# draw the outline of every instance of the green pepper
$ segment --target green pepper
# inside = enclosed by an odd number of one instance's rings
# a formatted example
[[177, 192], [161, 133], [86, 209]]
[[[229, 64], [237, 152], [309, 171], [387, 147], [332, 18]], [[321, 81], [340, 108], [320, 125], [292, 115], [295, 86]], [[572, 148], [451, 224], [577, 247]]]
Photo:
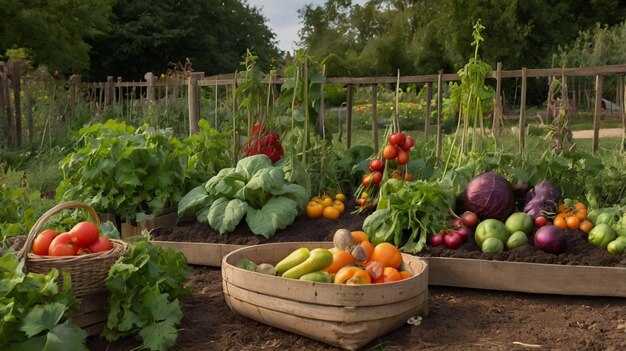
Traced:
[[302, 275], [302, 276], [298, 279], [307, 281], [316, 282], [330, 283], [333, 281], [333, 277], [327, 272], [323, 271], [320, 270]]
[[613, 228], [610, 225], [603, 223], [596, 225], [588, 234], [588, 241], [593, 245], [602, 247], [606, 248], [609, 243], [615, 239], [617, 235]]
[[283, 273], [282, 277], [288, 278], [297, 279], [306, 274], [309, 273], [324, 269], [332, 264], [333, 260], [333, 255], [328, 249], [317, 248], [310, 251], [310, 255], [305, 261]]
[[618, 237], [618, 238], [610, 242], [607, 246], [607, 250], [609, 253], [616, 254], [623, 254], [626, 248], [626, 240], [620, 240], [619, 238], [623, 238], [625, 237]]
[[308, 259], [310, 255], [310, 250], [307, 248], [299, 248], [290, 254], [282, 260], [276, 264], [275, 268], [278, 275], [279, 275], [302, 263]]

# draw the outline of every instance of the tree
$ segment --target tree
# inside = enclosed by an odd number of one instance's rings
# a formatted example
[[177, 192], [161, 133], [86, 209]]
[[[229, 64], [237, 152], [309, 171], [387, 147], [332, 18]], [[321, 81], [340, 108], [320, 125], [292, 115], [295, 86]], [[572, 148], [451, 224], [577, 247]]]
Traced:
[[135, 0], [133, 1], [122, 1], [114, 8], [115, 20], [112, 31], [106, 36], [93, 41], [92, 66], [90, 73], [91, 79], [104, 79], [107, 75], [122, 76], [127, 79], [142, 79], [145, 73], [151, 71], [158, 74], [165, 71], [169, 62], [185, 62], [187, 57], [191, 60], [194, 70], [212, 74], [234, 72], [239, 66], [248, 48], [260, 57], [259, 65], [266, 69], [279, 58], [275, 35], [265, 24], [265, 19], [256, 8], [251, 8], [240, 0]]
[[43, 0], [3, 0], [0, 6], [0, 55], [11, 49], [26, 48], [34, 64], [46, 64], [52, 69], [67, 73], [76, 72], [89, 66], [89, 46], [85, 41], [101, 34], [109, 28], [114, 0], [95, 0], [73, 1]]
[[[486, 28], [484, 33], [485, 41], [481, 49], [481, 58], [493, 65], [500, 60], [506, 69], [517, 69], [523, 66], [532, 67], [550, 67], [552, 55], [559, 47], [575, 40], [579, 32], [593, 27], [597, 22], [613, 26], [626, 18], [626, 2], [618, 0], [596, 0], [588, 2], [574, 2], [566, 0], [512, 0], [508, 1], [492, 0], [465, 1], [461, 0], [370, 0], [362, 6], [345, 0], [327, 0], [323, 6], [307, 6], [299, 12], [303, 25], [301, 46], [317, 56], [334, 55], [335, 67], [360, 67], [360, 73], [377, 72], [387, 74], [400, 67], [403, 74], [417, 74], [432, 73], [443, 67], [447, 71], [456, 71], [464, 65], [472, 54], [470, 44], [473, 23], [480, 19]], [[341, 12], [333, 13], [333, 8], [340, 8]]]

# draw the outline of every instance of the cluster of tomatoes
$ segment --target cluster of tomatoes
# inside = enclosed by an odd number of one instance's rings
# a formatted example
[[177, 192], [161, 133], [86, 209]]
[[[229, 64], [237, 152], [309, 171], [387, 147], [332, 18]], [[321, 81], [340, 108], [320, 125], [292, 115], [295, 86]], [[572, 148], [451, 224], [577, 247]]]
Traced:
[[593, 223], [587, 219], [587, 208], [583, 203], [567, 199], [559, 206], [557, 214], [553, 221], [553, 225], [563, 230], [568, 229], [574, 230], [579, 229], [585, 233], [589, 233], [593, 227]]
[[338, 193], [334, 198], [329, 195], [325, 194], [321, 196], [314, 196], [309, 202], [306, 207], [306, 212], [309, 219], [314, 219], [322, 217], [331, 220], [335, 220], [339, 218], [344, 211], [346, 198], [344, 194]]
[[430, 244], [435, 247], [443, 244], [450, 249], [457, 249], [472, 236], [472, 231], [478, 226], [479, 220], [478, 216], [473, 211], [465, 211], [460, 218], [454, 219], [451, 223], [451, 227], [444, 229], [433, 235], [430, 239]]
[[[372, 284], [393, 282], [409, 278], [413, 275], [407, 271], [402, 269], [403, 258], [401, 253], [397, 247], [390, 243], [385, 242], [375, 245], [370, 242], [367, 234], [362, 231], [352, 231], [347, 234], [353, 240], [347, 245], [341, 239], [342, 245], [336, 245], [331, 251], [333, 254], [333, 260], [332, 264], [324, 269], [325, 272], [334, 275], [334, 283], [353, 285], [354, 284]], [[339, 229], [335, 235], [336, 236], [343, 230]], [[335, 237], [333, 242], [337, 242]]]
[[68, 232], [64, 232], [59, 234], [54, 229], [47, 229], [38, 234], [33, 243], [32, 248], [32, 252], [37, 255], [46, 256], [72, 256], [107, 251], [112, 249], [112, 242], [106, 237], [100, 236], [100, 232], [98, 228], [94, 223], [85, 221], [77, 224]]
[[[363, 191], [357, 200], [357, 204], [362, 208], [368, 207], [372, 205], [370, 201], [367, 197], [368, 191], [372, 193], [373, 188], [380, 186], [383, 179], [383, 174], [385, 171], [385, 161], [383, 160], [394, 162], [396, 166], [403, 166], [407, 164], [409, 160], [409, 151], [414, 147], [415, 141], [411, 136], [406, 135], [402, 132], [397, 132], [392, 134], [388, 138], [388, 144], [382, 149], [382, 159], [377, 158], [370, 161], [368, 169], [370, 171], [362, 176], [361, 183]], [[403, 173], [400, 169], [391, 170], [390, 176], [395, 179], [403, 179], [407, 181], [413, 181], [413, 176], [407, 172]]]

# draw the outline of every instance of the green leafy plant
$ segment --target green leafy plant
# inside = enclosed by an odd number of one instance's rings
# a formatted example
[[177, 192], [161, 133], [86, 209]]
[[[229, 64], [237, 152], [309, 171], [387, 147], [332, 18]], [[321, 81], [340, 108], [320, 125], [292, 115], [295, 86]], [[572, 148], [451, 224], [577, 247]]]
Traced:
[[[474, 26], [472, 46], [475, 48], [474, 55], [464, 67], [457, 72], [461, 79], [461, 84], [453, 83], [450, 88], [450, 97], [446, 104], [446, 109], [451, 109], [458, 111], [459, 117], [457, 128], [455, 135], [455, 141], [459, 133], [461, 138], [459, 146], [460, 155], [465, 155], [466, 152], [477, 148], [477, 144], [481, 142], [485, 135], [483, 121], [484, 115], [492, 106], [492, 101], [495, 93], [492, 88], [485, 85], [486, 75], [493, 71], [492, 67], [488, 64], [480, 60], [478, 53], [480, 42], [485, 41], [480, 32], [485, 28], [481, 24], [479, 19]], [[479, 128], [482, 134], [479, 139], [478, 132]], [[464, 157], [460, 157], [456, 159], [461, 162]], [[473, 130], [470, 136], [470, 128]]]
[[[390, 179], [385, 182], [380, 191], [380, 196], [376, 211], [366, 218], [363, 225], [363, 230], [368, 233], [373, 244], [384, 242], [392, 242], [404, 252], [415, 253], [421, 251], [426, 244], [427, 236], [440, 230], [451, 211], [451, 207], [455, 200], [450, 185], [445, 182], [433, 181], [421, 181], [407, 182], [400, 180]], [[408, 238], [405, 234], [405, 229], [408, 233]]]
[[138, 334], [143, 341], [143, 347], [152, 350], [165, 350], [175, 344], [178, 332], [177, 327], [182, 317], [182, 312], [178, 298], [190, 293], [189, 289], [184, 287], [184, 282], [190, 271], [185, 258], [182, 254], [173, 250], [161, 248], [151, 244], [146, 238], [133, 241], [130, 245], [130, 254], [122, 259], [117, 261], [111, 268], [105, 283], [111, 294], [108, 301], [109, 313], [106, 326], [103, 333], [107, 340], [112, 341], [124, 336]]
[[53, 268], [48, 274], [26, 273], [24, 268], [25, 260], [17, 258], [13, 252], [9, 252], [0, 257], [0, 350], [27, 350], [31, 351], [44, 350], [87, 350], [85, 345], [86, 333], [69, 320], [69, 310], [77, 305], [71, 293], [71, 279], [68, 273], [63, 276], [64, 286], [61, 292], [57, 283], [59, 271]]
[[199, 127], [199, 132], [188, 137], [184, 140], [184, 144], [189, 148], [189, 154], [186, 165], [185, 178], [185, 188], [188, 189], [199, 185], [222, 169], [231, 165], [230, 157], [227, 152], [230, 148], [228, 132], [221, 132], [216, 130], [211, 127], [207, 120], [201, 118], [198, 123]]
[[21, 235], [26, 235], [36, 221], [47, 209], [53, 205], [53, 201], [49, 199], [42, 199], [39, 191], [32, 191], [25, 187], [17, 186], [12, 186], [4, 181], [3, 177], [0, 175], [0, 181], [3, 181], [0, 185], [0, 247], [5, 241], [9, 237]]
[[186, 156], [189, 151], [173, 134], [170, 129], [158, 130], [145, 125], [136, 129], [110, 119], [104, 125], [100, 123], [80, 129], [81, 137], [79, 141], [83, 146], [65, 157], [61, 162], [64, 177], [57, 189], [57, 197], [64, 200], [81, 200], [91, 205], [97, 211], [119, 214], [124, 221], [132, 221], [140, 213], [159, 215], [167, 207], [175, 206], [183, 193]]
[[[207, 223], [222, 234], [233, 231], [244, 216], [249, 227], [253, 233], [269, 238], [279, 229], [283, 229], [295, 220], [299, 210], [303, 209], [310, 197], [310, 193], [301, 185], [286, 181], [286, 172], [282, 169], [273, 165], [270, 159], [264, 154], [244, 158], [238, 162], [236, 168], [224, 168], [215, 176], [208, 180], [205, 184], [193, 189], [180, 200], [177, 213], [181, 216], [194, 211], [198, 221]], [[283, 166], [293, 166], [290, 162]], [[289, 169], [289, 173], [294, 173], [294, 169]]]

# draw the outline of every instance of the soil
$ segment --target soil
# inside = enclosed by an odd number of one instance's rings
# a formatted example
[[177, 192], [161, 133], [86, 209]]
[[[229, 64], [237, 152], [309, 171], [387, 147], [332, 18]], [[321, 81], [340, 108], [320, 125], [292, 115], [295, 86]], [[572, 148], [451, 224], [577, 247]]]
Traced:
[[[626, 298], [565, 296], [521, 293], [429, 286], [429, 312], [417, 326], [407, 324], [365, 346], [363, 350], [523, 350], [617, 350], [626, 349]], [[230, 310], [223, 299], [220, 268], [195, 266], [187, 283], [193, 290], [193, 295], [182, 298], [183, 317], [175, 350], [336, 350], [331, 346], [247, 319]], [[365, 216], [351, 215], [345, 212], [337, 222], [320, 219], [312, 221], [300, 216], [295, 223], [268, 240], [252, 235], [245, 224], [226, 236], [221, 236], [205, 225], [192, 221], [184, 221], [174, 228], [160, 228], [152, 232], [153, 239], [238, 244], [254, 244], [283, 241], [329, 241], [337, 228], [360, 229]], [[562, 264], [626, 266], [626, 255], [616, 256], [589, 245], [581, 232], [568, 232], [568, 250], [563, 254], [557, 256], [536, 251], [532, 246], [501, 254], [482, 254], [472, 242], [465, 243], [459, 250], [449, 250], [442, 247], [428, 248], [420, 255], [492, 259]], [[88, 343], [89, 350], [130, 350], [141, 345], [136, 338], [123, 339], [110, 344], [100, 337], [90, 337]]]

